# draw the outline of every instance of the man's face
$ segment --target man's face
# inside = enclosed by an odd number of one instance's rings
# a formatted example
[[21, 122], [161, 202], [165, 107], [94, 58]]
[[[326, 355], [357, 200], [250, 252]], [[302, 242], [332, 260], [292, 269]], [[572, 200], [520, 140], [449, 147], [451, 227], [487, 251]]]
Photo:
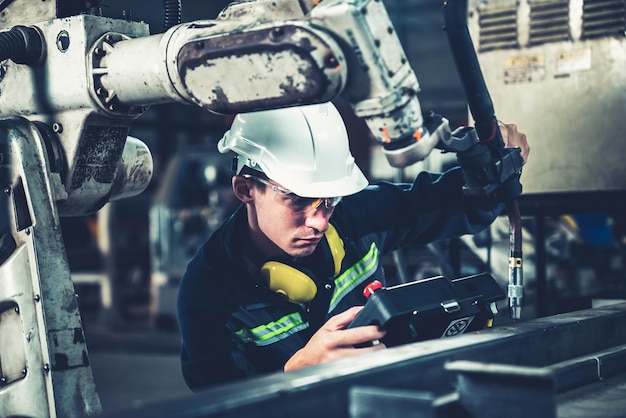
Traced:
[[261, 181], [266, 184], [259, 184], [258, 179], [248, 178], [254, 200], [248, 205], [249, 221], [255, 244], [267, 255], [276, 256], [283, 252], [292, 257], [304, 257], [313, 253], [329, 226], [329, 219], [334, 209], [332, 205], [337, 203], [330, 199], [304, 199], [300, 198], [273, 181]]

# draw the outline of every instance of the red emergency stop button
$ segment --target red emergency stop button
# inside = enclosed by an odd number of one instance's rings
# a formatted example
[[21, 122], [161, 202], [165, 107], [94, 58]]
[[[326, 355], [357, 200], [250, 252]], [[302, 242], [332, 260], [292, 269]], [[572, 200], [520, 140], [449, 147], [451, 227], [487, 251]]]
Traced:
[[374, 280], [374, 281], [370, 283], [366, 286], [365, 287], [363, 291], [363, 295], [367, 298], [368, 298], [377, 290], [383, 287], [382, 283], [378, 280]]

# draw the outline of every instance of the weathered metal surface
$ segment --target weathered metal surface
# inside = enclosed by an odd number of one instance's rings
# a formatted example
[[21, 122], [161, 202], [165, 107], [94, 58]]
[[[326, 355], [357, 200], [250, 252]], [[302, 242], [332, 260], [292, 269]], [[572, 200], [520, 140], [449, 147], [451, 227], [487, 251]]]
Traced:
[[132, 122], [142, 110], [132, 107], [106, 108], [100, 107], [90, 59], [94, 56], [95, 41], [109, 32], [123, 32], [131, 36], [143, 36], [148, 34], [147, 25], [136, 22], [130, 22], [87, 15], [81, 15], [35, 23], [41, 34], [45, 47], [45, 59], [42, 65], [34, 67], [17, 64], [10, 60], [3, 62], [4, 71], [0, 79], [0, 118], [25, 117], [32, 121], [40, 122], [40, 128], [50, 130], [58, 138], [59, 146], [65, 161], [64, 167], [53, 167], [58, 175], [63, 175], [62, 180], [67, 196], [58, 194], [58, 211], [61, 216], [76, 216], [95, 212], [105, 204], [112, 188], [128, 131]]
[[[10, 227], [8, 234], [16, 245], [0, 266], [0, 306], [4, 308], [18, 308], [22, 326], [0, 327], [2, 344], [11, 344], [16, 351], [23, 343], [26, 359], [25, 378], [8, 382], [0, 391], [0, 416], [65, 417], [80, 417], [101, 412], [100, 400], [96, 394], [75, 293], [71, 279], [55, 203], [58, 197], [57, 192], [62, 189], [59, 176], [50, 172], [44, 141], [34, 124], [22, 119], [0, 121], [0, 146], [3, 192], [9, 194], [11, 202], [0, 215]], [[12, 355], [10, 361], [19, 361], [20, 357]], [[2, 358], [3, 364], [7, 364], [7, 358]]]
[[311, 10], [310, 15], [311, 21], [326, 28], [339, 39], [344, 52], [349, 70], [348, 82], [342, 94], [352, 105], [356, 115], [364, 119], [374, 137], [382, 146], [388, 161], [393, 167], [406, 167], [424, 158], [421, 151], [412, 146], [417, 142], [426, 141], [430, 134], [424, 127], [421, 107], [417, 95], [420, 88], [417, 78], [410, 65], [383, 2], [371, 0], [351, 0], [345, 1], [327, 0]]
[[47, 115], [51, 117], [57, 113], [79, 109], [89, 109], [95, 112], [99, 109], [90, 92], [92, 80], [91, 73], [92, 69], [89, 61], [91, 49], [100, 37], [111, 32], [124, 33], [134, 37], [145, 36], [150, 32], [145, 24], [88, 15], [81, 15], [61, 19], [45, 20], [32, 24], [41, 34], [44, 46], [44, 61], [41, 65], [33, 67], [14, 63], [11, 59], [5, 62], [5, 71], [0, 79], [0, 117], [4, 118], [16, 116]]
[[[215, 112], [227, 114], [293, 105], [327, 101], [339, 94], [343, 88], [347, 75], [343, 54], [333, 38], [324, 32], [304, 23], [275, 23], [249, 27], [233, 28], [232, 23], [217, 21], [204, 27], [196, 23], [187, 29], [188, 35], [175, 41], [177, 70], [184, 93], [195, 103]], [[233, 83], [229, 75], [238, 73], [237, 82]], [[227, 28], [232, 32], [223, 32]]]
[[16, 25], [25, 25], [56, 18], [57, 16], [57, 1], [27, 0], [22, 0], [18, 1], [12, 0], [2, 0], [0, 3], [0, 28], [4, 29], [8, 29]]
[[[614, 139], [624, 137], [621, 127], [626, 108], [626, 74], [623, 70], [626, 65], [626, 40], [623, 17], [625, 9], [624, 2], [589, 2], [569, 1], [555, 2], [490, 0], [485, 2], [471, 1], [468, 25], [475, 41], [483, 44], [490, 33], [495, 38], [490, 42], [494, 48], [478, 52], [478, 56], [499, 117], [505, 121], [514, 121], [532, 142], [532, 156], [524, 167], [522, 179], [525, 195], [544, 197], [554, 196], [563, 207], [568, 194], [626, 191], [626, 167], [623, 163], [623, 157], [626, 153], [626, 141]], [[502, 12], [505, 2], [514, 24], [509, 32], [489, 18]], [[586, 35], [585, 24], [593, 24], [606, 33], [596, 36]], [[548, 30], [557, 36], [551, 37], [534, 33], [539, 27]], [[583, 205], [590, 205], [599, 198], [589, 194], [586, 199], [581, 199]], [[507, 35], [518, 45], [512, 48], [502, 44]], [[552, 18], [560, 19], [562, 24], [554, 26]], [[611, 210], [615, 200], [600, 211]], [[567, 208], [580, 210], [581, 206], [576, 203]], [[553, 9], [546, 14], [544, 7]], [[604, 13], [597, 13], [600, 7]]]
[[316, 0], [300, 0], [296, 2], [289, 0], [256, 0], [252, 2], [235, 2], [231, 3], [223, 10], [219, 14], [218, 19], [225, 20], [231, 19], [236, 20], [246, 20], [252, 22], [263, 22], [277, 20], [289, 20], [301, 18], [308, 13], [311, 9], [320, 3]]
[[25, 377], [27, 373], [26, 352], [23, 339], [21, 338], [23, 335], [20, 309], [15, 302], [4, 302], [0, 308], [0, 387], [5, 386]]
[[456, 375], [444, 369], [445, 363], [457, 360], [465, 360], [530, 367], [545, 367], [626, 344], [626, 328], [622, 326], [626, 318], [626, 303], [538, 319], [447, 339], [426, 341], [392, 348], [364, 356], [357, 357], [286, 373], [279, 373], [209, 389], [178, 401], [158, 404], [114, 416], [153, 417], [159, 416], [176, 417], [236, 417], [257, 416], [260, 409], [268, 416], [283, 417], [317, 417], [321, 414], [337, 417], [346, 417], [349, 409], [348, 392], [353, 386], [374, 386], [382, 388], [430, 392], [435, 396], [442, 396], [455, 390]]
[[0, 359], [3, 375], [7, 369], [23, 367], [24, 372], [22, 378], [7, 379], [6, 383], [0, 385], [0, 417], [21, 416], [43, 417], [50, 416], [54, 408], [54, 400], [51, 394], [51, 374], [44, 371], [44, 366], [50, 363], [47, 344], [43, 322], [41, 302], [36, 300], [36, 295], [40, 295], [37, 285], [33, 286], [33, 267], [28, 256], [32, 254], [32, 246], [22, 245], [0, 266], [0, 305], [4, 308], [19, 308], [19, 327], [7, 327], [4, 323], [4, 313], [0, 327]]
[[123, 152], [114, 179], [114, 183], [111, 189], [111, 194], [109, 201], [125, 198], [137, 195], [144, 191], [152, 179], [153, 169], [153, 163], [152, 156], [146, 144], [134, 137], [127, 137], [124, 146]]

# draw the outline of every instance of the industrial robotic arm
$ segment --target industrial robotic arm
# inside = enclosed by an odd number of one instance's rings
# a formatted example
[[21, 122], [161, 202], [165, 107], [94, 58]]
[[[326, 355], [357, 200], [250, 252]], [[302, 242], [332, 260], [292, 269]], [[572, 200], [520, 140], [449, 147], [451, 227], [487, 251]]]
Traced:
[[[275, 1], [260, 0], [233, 4], [223, 11], [216, 20], [193, 22], [173, 27], [163, 34], [141, 39], [107, 43], [104, 54], [99, 60], [101, 75], [96, 83], [106, 92], [99, 105], [107, 107], [112, 99], [127, 105], [143, 105], [173, 100], [195, 104], [214, 112], [228, 114], [325, 101], [340, 95], [351, 103], [357, 116], [365, 120], [377, 141], [382, 144], [390, 163], [400, 168], [424, 158], [439, 138], [425, 127], [418, 98], [419, 83], [406, 57], [382, 2], [370, 0], [339, 1], [335, 0], [294, 2], [289, 0]], [[421, 149], [430, 144], [428, 151]]]
[[[85, 14], [40, 22], [31, 22], [25, 27], [14, 27], [4, 35], [25, 38], [23, 50], [3, 55], [3, 76], [0, 82], [0, 118], [23, 117], [42, 123], [41, 128], [50, 131], [60, 155], [64, 157], [59, 169], [68, 197], [58, 202], [61, 215], [77, 215], [96, 212], [106, 201], [142, 191], [150, 177], [144, 160], [140, 164], [128, 159], [124, 168], [117, 165], [124, 148], [128, 128], [150, 105], [169, 102], [193, 104], [214, 112], [226, 114], [327, 101], [339, 95], [351, 103], [357, 115], [365, 120], [393, 166], [402, 167], [424, 158], [439, 140], [450, 132], [446, 122], [426, 129], [418, 99], [419, 83], [409, 64], [382, 2], [373, 0], [325, 1], [260, 1], [233, 3], [214, 20], [198, 21], [177, 25], [163, 33], [149, 36], [147, 25]], [[126, 151], [144, 156], [148, 152]], [[96, 153], [93, 142], [100, 144]]]

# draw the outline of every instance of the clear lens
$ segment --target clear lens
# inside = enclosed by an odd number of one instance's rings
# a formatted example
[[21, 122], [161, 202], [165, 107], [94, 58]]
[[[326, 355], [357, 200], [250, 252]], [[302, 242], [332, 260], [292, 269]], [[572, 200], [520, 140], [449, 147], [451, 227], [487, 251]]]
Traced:
[[341, 197], [327, 198], [304, 198], [291, 193], [280, 196], [280, 192], [276, 197], [281, 200], [281, 204], [288, 207], [295, 212], [304, 212], [304, 211], [316, 209], [323, 203], [325, 208], [328, 210], [332, 209], [341, 201]]
[[343, 197], [319, 198], [309, 198], [301, 197], [288, 190], [276, 185], [270, 183], [264, 179], [258, 177], [246, 176], [269, 186], [276, 193], [275, 200], [283, 206], [287, 207], [294, 212], [298, 213], [316, 209], [323, 203], [325, 208], [328, 210], [334, 209]]

